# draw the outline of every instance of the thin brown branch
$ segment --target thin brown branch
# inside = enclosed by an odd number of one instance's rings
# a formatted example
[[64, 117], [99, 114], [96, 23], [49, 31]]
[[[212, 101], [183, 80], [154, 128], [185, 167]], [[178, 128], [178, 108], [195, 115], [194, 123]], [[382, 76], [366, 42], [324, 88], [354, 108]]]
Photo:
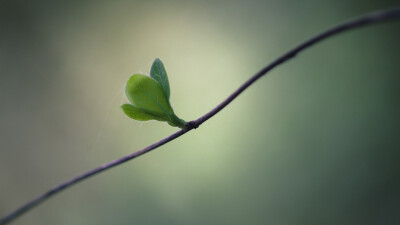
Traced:
[[375, 24], [386, 21], [396, 20], [400, 19], [400, 7], [396, 8], [369, 14], [363, 16], [343, 23], [317, 35], [299, 45], [286, 53], [264, 68], [254, 75], [216, 107], [201, 117], [196, 120], [192, 121], [187, 124], [188, 129], [183, 129], [155, 143], [129, 155], [102, 165], [99, 167], [84, 173], [69, 180], [51, 189], [45, 193], [30, 201], [14, 211], [0, 219], [0, 225], [6, 224], [14, 220], [44, 201], [48, 199], [52, 196], [59, 193], [69, 187], [75, 184], [101, 172], [114, 167], [142, 155], [167, 143], [196, 128], [219, 112], [229, 104], [247, 88], [261, 77], [274, 68], [292, 58], [305, 49], [327, 38], [340, 33], [367, 25]]

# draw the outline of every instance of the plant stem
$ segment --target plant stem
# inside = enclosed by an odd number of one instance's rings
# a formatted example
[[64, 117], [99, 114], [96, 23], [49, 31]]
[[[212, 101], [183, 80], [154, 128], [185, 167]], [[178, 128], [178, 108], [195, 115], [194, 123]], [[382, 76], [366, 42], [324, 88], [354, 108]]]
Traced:
[[0, 219], [0, 225], [7, 224], [46, 200], [65, 189], [103, 171], [114, 167], [142, 155], [167, 143], [196, 128], [219, 112], [234, 100], [239, 95], [252, 84], [272, 69], [294, 57], [300, 52], [305, 49], [327, 38], [340, 33], [367, 25], [376, 24], [381, 22], [400, 19], [400, 7], [394, 8], [383, 11], [369, 14], [363, 16], [343, 23], [317, 35], [299, 45], [281, 56], [254, 75], [216, 107], [196, 120], [187, 123], [185, 128], [157, 142], [131, 154], [116, 160], [112, 161], [94, 169], [77, 176], [51, 189], [45, 193], [28, 202], [9, 214]]

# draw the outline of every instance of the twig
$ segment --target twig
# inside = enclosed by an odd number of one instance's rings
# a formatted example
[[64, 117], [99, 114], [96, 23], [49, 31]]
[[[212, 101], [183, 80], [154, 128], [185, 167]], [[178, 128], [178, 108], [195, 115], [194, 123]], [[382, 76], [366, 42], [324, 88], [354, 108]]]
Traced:
[[400, 19], [400, 7], [369, 14], [343, 23], [317, 35], [297, 46], [280, 57], [254, 75], [243, 84], [226, 99], [216, 107], [196, 120], [187, 123], [187, 129], [183, 129], [157, 142], [131, 154], [103, 165], [73, 178], [51, 189], [45, 193], [30, 201], [1, 219], [0, 220], [0, 225], [7, 224], [46, 200], [65, 189], [103, 171], [121, 164], [144, 154], [165, 144], [198, 127], [203, 123], [212, 117], [224, 108], [253, 83], [275, 67], [285, 62], [294, 57], [303, 50], [327, 38], [339, 33], [367, 25], [375, 24], [381, 22]]

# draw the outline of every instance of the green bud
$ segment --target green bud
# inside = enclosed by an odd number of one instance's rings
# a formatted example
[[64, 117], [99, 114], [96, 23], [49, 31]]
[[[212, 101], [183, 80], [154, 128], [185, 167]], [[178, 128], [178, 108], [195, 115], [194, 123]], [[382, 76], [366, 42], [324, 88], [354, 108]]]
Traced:
[[129, 117], [136, 120], [141, 121], [155, 120], [168, 122], [172, 126], [183, 128], [185, 128], [186, 122], [176, 116], [169, 101], [170, 92], [167, 74], [161, 60], [157, 58], [152, 65], [150, 77], [143, 74], [135, 74], [130, 77], [126, 85], [125, 92], [126, 95], [131, 104], [125, 104], [121, 106], [124, 113]]

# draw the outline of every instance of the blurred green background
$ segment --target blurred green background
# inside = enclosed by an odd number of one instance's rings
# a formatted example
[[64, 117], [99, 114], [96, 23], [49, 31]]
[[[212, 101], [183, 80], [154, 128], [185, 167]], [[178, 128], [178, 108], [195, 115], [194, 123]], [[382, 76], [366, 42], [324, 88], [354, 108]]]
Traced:
[[[42, 225], [47, 224], [67, 225], [74, 224], [272, 224], [277, 225], [310, 224], [400, 224], [400, 117], [400, 44], [400, 21], [364, 28], [337, 36], [313, 47], [260, 80], [230, 105], [199, 128], [149, 154], [92, 178], [54, 197], [17, 220], [14, 224]], [[164, 123], [154, 122], [141, 123], [128, 119], [118, 107], [127, 101], [123, 92], [125, 81], [135, 72], [148, 72], [154, 57], [162, 58], [169, 75], [172, 104], [177, 115], [186, 120], [196, 119], [219, 103], [249, 77], [278, 56], [309, 37], [347, 19], [372, 11], [397, 5], [400, 1], [322, 0], [291, 1], [285, 0], [256, 1], [38, 1], [2, 0], [0, 7], [0, 217], [27, 201], [69, 178], [137, 150], [163, 138], [177, 130]]]

